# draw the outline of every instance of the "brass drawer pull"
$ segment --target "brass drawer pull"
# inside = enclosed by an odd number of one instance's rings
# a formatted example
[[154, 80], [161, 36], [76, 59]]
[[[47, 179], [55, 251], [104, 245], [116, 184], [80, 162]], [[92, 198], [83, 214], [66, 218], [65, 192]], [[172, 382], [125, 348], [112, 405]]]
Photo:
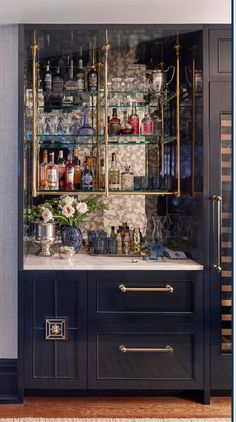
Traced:
[[162, 292], [173, 293], [174, 289], [173, 287], [167, 284], [163, 287], [127, 287], [123, 284], [121, 284], [119, 285], [119, 289], [122, 293], [131, 292]]
[[131, 352], [147, 352], [164, 353], [173, 353], [174, 349], [170, 346], [168, 346], [168, 345], [162, 348], [128, 348], [123, 345], [120, 345], [119, 348], [120, 352], [124, 353]]

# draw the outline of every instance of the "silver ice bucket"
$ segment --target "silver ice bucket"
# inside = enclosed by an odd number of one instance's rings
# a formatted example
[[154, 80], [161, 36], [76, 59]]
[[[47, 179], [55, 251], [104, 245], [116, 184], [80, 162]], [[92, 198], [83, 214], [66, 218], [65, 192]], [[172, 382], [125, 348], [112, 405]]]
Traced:
[[41, 244], [41, 248], [37, 253], [37, 255], [46, 257], [54, 255], [54, 251], [49, 247], [54, 243], [56, 234], [56, 227], [55, 222], [51, 222], [45, 223], [42, 221], [38, 220], [34, 222], [35, 226], [35, 242]]

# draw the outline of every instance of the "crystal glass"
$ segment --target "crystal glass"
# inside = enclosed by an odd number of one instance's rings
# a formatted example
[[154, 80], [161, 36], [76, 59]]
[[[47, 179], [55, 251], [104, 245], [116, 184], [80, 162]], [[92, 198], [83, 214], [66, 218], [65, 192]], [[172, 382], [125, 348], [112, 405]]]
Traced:
[[134, 78], [126, 78], [125, 81], [125, 87], [126, 91], [132, 91], [134, 88]]
[[121, 89], [121, 78], [112, 78], [112, 90], [115, 91], [120, 91]]
[[58, 116], [56, 125], [56, 129], [55, 133], [58, 135], [64, 135], [66, 132], [66, 130], [64, 122], [64, 117], [62, 116]]
[[89, 110], [88, 107], [84, 107], [83, 112], [83, 118], [84, 118], [82, 126], [78, 129], [78, 134], [81, 135], [95, 135], [96, 132], [94, 128], [92, 128], [89, 124], [88, 118], [89, 114]]

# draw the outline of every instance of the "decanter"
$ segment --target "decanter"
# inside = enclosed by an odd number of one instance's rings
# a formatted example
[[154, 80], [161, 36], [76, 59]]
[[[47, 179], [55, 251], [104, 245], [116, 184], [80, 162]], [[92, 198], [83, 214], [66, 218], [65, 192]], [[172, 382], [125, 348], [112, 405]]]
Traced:
[[83, 122], [82, 126], [78, 129], [78, 134], [81, 135], [95, 135], [96, 133], [95, 129], [90, 126], [89, 123], [88, 119], [89, 111], [88, 107], [84, 107], [83, 112]]

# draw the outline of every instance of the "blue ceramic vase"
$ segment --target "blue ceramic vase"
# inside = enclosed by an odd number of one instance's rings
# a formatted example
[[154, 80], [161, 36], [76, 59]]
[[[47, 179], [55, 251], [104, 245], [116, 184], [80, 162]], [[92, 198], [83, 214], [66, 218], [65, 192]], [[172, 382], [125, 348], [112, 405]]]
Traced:
[[64, 225], [60, 227], [61, 233], [62, 244], [65, 246], [75, 247], [74, 248], [76, 253], [78, 253], [83, 241], [83, 236], [80, 227], [77, 227], [65, 226]]

